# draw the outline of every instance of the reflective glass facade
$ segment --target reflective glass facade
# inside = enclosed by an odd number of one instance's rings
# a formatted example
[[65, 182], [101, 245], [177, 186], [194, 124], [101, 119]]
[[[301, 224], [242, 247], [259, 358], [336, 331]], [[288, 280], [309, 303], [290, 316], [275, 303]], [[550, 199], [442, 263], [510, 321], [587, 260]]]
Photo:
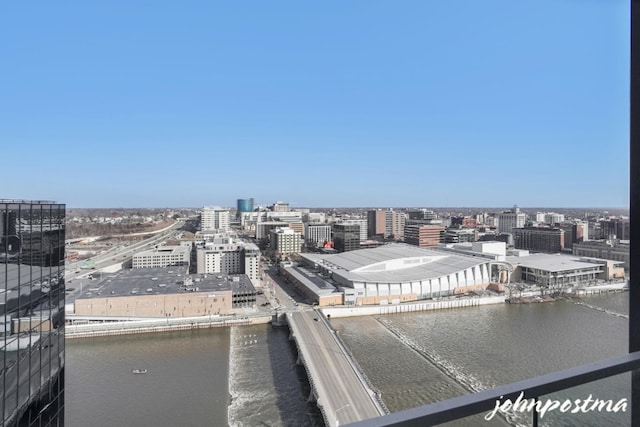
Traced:
[[240, 212], [251, 212], [253, 211], [254, 199], [252, 198], [250, 199], [237, 199], [237, 210]]
[[64, 278], [65, 205], [49, 202], [0, 200], [0, 313], [4, 326], [0, 331], [0, 345], [2, 356], [0, 363], [0, 387], [2, 394], [0, 401], [1, 426], [62, 426], [64, 422]]

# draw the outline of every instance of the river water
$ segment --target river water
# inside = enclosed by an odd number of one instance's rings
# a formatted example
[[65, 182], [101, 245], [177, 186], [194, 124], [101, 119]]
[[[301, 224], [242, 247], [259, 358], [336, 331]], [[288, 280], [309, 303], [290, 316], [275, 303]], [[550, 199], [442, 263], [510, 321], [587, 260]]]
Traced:
[[[296, 356], [286, 330], [260, 325], [171, 333], [68, 340], [66, 350], [66, 425], [71, 426], [225, 426], [322, 426], [321, 418], [316, 407], [306, 401], [310, 391], [303, 368], [296, 365]], [[397, 411], [491, 387], [516, 381], [622, 354], [627, 351], [628, 294], [621, 293], [571, 301], [524, 305], [499, 305], [407, 314], [336, 319], [331, 321], [391, 411]], [[630, 396], [629, 375], [622, 375], [542, 399], [585, 399], [589, 396], [617, 401]], [[612, 426], [630, 425], [628, 412], [573, 414], [550, 411], [541, 421], [541, 425]], [[489, 423], [481, 415], [450, 424], [462, 426], [485, 425], [530, 425], [530, 414], [498, 415]], [[137, 368], [149, 370], [143, 375], [130, 373]]]

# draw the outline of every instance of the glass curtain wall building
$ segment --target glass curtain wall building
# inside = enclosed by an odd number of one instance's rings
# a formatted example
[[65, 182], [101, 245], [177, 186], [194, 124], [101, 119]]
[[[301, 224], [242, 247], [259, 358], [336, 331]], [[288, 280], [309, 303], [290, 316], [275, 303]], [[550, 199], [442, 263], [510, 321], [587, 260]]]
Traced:
[[65, 231], [65, 205], [52, 202], [4, 200], [0, 199], [0, 314], [4, 323], [0, 339], [2, 358], [0, 362], [0, 386], [2, 394], [0, 401], [1, 426], [62, 426], [64, 422], [64, 265]]

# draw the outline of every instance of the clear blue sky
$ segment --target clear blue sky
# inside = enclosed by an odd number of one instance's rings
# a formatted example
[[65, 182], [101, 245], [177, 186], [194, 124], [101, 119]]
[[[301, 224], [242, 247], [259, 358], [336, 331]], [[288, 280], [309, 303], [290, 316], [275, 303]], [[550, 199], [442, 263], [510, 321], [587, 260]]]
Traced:
[[293, 206], [483, 206], [628, 207], [629, 0], [598, 0], [324, 1], [79, 1], [2, 2], [0, 15], [0, 198], [53, 199], [74, 207], [194, 207], [213, 204], [233, 207], [237, 198], [253, 197], [259, 202], [289, 201]]

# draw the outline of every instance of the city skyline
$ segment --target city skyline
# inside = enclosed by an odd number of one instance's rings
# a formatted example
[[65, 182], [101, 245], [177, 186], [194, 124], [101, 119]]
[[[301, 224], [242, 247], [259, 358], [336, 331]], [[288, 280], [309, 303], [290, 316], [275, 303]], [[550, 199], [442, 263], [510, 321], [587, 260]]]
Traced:
[[[0, 136], [4, 149], [0, 180], [13, 183], [7, 198], [54, 199], [71, 207], [196, 207], [211, 203], [234, 207], [236, 198], [256, 197], [256, 203], [271, 203], [286, 196], [293, 207], [460, 206], [530, 207], [549, 206], [606, 208], [627, 207], [629, 190], [628, 153], [629, 10], [627, 2], [544, 1], [529, 5], [497, 0], [488, 3], [426, 4], [408, 1], [400, 3], [325, 4], [321, 7], [292, 3], [239, 5], [192, 2], [190, 8], [154, 2], [28, 6], [4, 5], [0, 34], [9, 42], [0, 47], [5, 85], [0, 102]], [[33, 177], [23, 172], [26, 163], [34, 170]]]

